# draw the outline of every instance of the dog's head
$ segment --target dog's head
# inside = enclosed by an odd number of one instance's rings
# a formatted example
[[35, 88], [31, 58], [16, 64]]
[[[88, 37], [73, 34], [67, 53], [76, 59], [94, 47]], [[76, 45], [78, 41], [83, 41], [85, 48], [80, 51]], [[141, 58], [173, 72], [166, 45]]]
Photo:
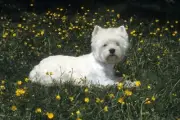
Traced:
[[93, 30], [92, 35], [91, 45], [93, 54], [96, 60], [97, 60], [104, 63], [111, 64], [115, 64], [119, 62], [122, 59], [126, 52], [129, 46], [128, 37], [128, 35], [124, 26], [121, 26], [117, 28], [103, 28], [99, 26], [96, 25]]

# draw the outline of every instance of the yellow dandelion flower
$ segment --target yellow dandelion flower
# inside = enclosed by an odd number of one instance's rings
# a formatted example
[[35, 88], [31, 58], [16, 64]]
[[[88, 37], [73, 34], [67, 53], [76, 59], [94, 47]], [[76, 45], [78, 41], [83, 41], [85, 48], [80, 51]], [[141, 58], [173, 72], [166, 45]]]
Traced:
[[170, 29], [166, 28], [164, 29], [167, 31]]
[[100, 98], [96, 98], [96, 103], [100, 103], [101, 99], [100, 101]]
[[12, 29], [10, 29], [10, 32], [14, 32], [14, 30]]
[[151, 100], [149, 98], [145, 98], [147, 99], [145, 101]]
[[57, 45], [58, 49], [59, 48], [63, 47], [61, 45]]
[[155, 45], [157, 44], [152, 44], [153, 47], [157, 46]]
[[108, 25], [111, 23], [108, 21], [105, 23]]
[[124, 28], [126, 29], [127, 30], [128, 30], [128, 26]]
[[88, 88], [85, 88], [84, 92], [87, 93], [88, 93]]
[[16, 33], [12, 33], [14, 34], [11, 36], [16, 37]]
[[58, 15], [55, 13], [53, 13], [53, 16], [56, 17]]
[[78, 118], [75, 119], [77, 120], [82, 120], [82, 119], [78, 117]]
[[157, 23], [160, 21], [157, 19], [154, 21]]
[[16, 93], [16, 96], [20, 96], [25, 94], [27, 92], [23, 89], [17, 89], [15, 93]]
[[132, 36], [137, 36], [137, 34], [133, 34]]
[[160, 59], [160, 56], [158, 54], [157, 59]]
[[56, 95], [56, 100], [60, 100], [61, 98], [61, 96], [60, 95]]
[[139, 48], [136, 50], [141, 51], [142, 51], [142, 48]]
[[132, 95], [132, 91], [131, 91], [127, 89], [127, 90], [124, 91], [125, 95], [127, 96], [131, 96]]
[[118, 99], [118, 103], [125, 104], [124, 99], [125, 98], [121, 97]]
[[112, 10], [110, 11], [113, 13], [116, 11]]
[[6, 32], [1, 36], [4, 38], [6, 38], [8, 35], [8, 33]]
[[32, 26], [33, 28], [37, 26], [35, 25], [34, 23]]
[[16, 111], [17, 109], [18, 108], [14, 105], [10, 107], [12, 108], [11, 109], [12, 111]]
[[178, 24], [178, 21], [176, 19], [175, 23]]
[[1, 84], [5, 84], [5, 80], [3, 80], [2, 79]]
[[162, 63], [158, 62], [155, 64], [159, 65]]
[[127, 75], [125, 74], [124, 74], [122, 75], [124, 79]]
[[85, 99], [84, 97], [84, 102], [87, 103], [89, 103], [90, 100], [87, 96]]
[[119, 19], [120, 18], [120, 14], [117, 14], [117, 18]]
[[131, 17], [130, 20], [131, 23], [133, 21], [133, 17]]
[[126, 64], [130, 65], [131, 62], [128, 60], [127, 59]]
[[144, 40], [140, 40], [140, 43], [144, 43]]
[[43, 29], [42, 31], [41, 29], [40, 33], [43, 37], [45, 31]]
[[3, 85], [1, 85], [0, 88], [0, 90], [5, 90], [5, 86]]
[[144, 103], [146, 104], [151, 104], [151, 101], [149, 100]]
[[72, 111], [71, 116], [74, 116], [74, 113]]
[[152, 96], [151, 100], [154, 101], [156, 100], [155, 96]]
[[139, 81], [135, 81], [135, 83], [136, 87], [137, 87], [141, 86], [141, 82]]
[[178, 94], [174, 93], [171, 95], [176, 97], [177, 95]]
[[22, 85], [22, 81], [18, 80], [20, 81], [17, 81], [17, 85]]
[[155, 29], [158, 31], [160, 31], [160, 28]]
[[134, 30], [129, 33], [132, 35], [137, 31]]
[[151, 104], [150, 98], [146, 98], [145, 103], [146, 104]]
[[35, 4], [30, 4], [31, 7], [35, 6], [33, 5]]
[[29, 80], [30, 79], [26, 77], [24, 80], [26, 81], [24, 82], [28, 82]]
[[41, 113], [42, 112], [41, 108], [37, 108], [35, 111], [35, 113]]
[[115, 98], [114, 94], [112, 93], [107, 95], [112, 99]]
[[172, 36], [176, 36], [176, 34], [172, 33]]
[[108, 112], [108, 106], [105, 106], [103, 110], [105, 111], [103, 112]]
[[123, 82], [122, 84], [121, 82], [117, 84], [118, 91], [119, 89], [120, 91], [123, 87]]
[[101, 102], [99, 103], [103, 103], [104, 101], [104, 99], [103, 99], [99, 101]]
[[69, 97], [69, 99], [71, 102], [74, 101], [74, 97], [72, 96], [73, 97]]
[[49, 119], [53, 119], [54, 118], [54, 114], [52, 113], [47, 112], [46, 114]]
[[77, 116], [78, 115], [82, 114], [81, 113], [80, 110], [76, 111]]
[[20, 24], [16, 25], [20, 28], [22, 27], [22, 24]]

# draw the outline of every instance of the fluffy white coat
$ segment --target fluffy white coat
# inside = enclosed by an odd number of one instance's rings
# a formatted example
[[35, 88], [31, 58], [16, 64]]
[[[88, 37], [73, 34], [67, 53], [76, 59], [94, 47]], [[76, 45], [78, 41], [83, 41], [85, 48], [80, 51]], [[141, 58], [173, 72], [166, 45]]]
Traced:
[[125, 54], [128, 48], [129, 44], [128, 40], [128, 36], [124, 26], [121, 26], [117, 28], [102, 28], [99, 26], [95, 26], [94, 31], [93, 29], [91, 43], [92, 51], [90, 54], [84, 55], [78, 57], [59, 55], [54, 56], [50, 56], [42, 60], [39, 64], [35, 66], [31, 72], [30, 71], [29, 77], [32, 82], [37, 82], [44, 85], [52, 85], [53, 83], [57, 84], [60, 83], [60, 84], [70, 80], [73, 80], [76, 85], [92, 84], [97, 85], [101, 85], [105, 86], [108, 85], [112, 85], [118, 82], [118, 78], [114, 76], [114, 71], [113, 69], [115, 64], [119, 62]]

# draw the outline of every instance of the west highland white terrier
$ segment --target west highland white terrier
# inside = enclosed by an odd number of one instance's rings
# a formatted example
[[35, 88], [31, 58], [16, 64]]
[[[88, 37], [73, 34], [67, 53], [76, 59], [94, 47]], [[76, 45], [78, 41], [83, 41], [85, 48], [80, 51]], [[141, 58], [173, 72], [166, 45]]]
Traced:
[[36, 65], [30, 73], [29, 78], [32, 82], [36, 82], [45, 85], [52, 85], [53, 83], [57, 84], [58, 83], [63, 83], [70, 80], [73, 80], [76, 85], [92, 84], [95, 85], [103, 85], [103, 86], [116, 84], [119, 80], [115, 75], [114, 72], [114, 65], [122, 60], [129, 46], [128, 37], [128, 35], [124, 26], [122, 26], [115, 28], [103, 28], [99, 26], [96, 25], [92, 33], [91, 45], [92, 51], [90, 54], [83, 55], [78, 57], [68, 56], [58, 55], [54, 56], [50, 56], [44, 59], [37, 65]]

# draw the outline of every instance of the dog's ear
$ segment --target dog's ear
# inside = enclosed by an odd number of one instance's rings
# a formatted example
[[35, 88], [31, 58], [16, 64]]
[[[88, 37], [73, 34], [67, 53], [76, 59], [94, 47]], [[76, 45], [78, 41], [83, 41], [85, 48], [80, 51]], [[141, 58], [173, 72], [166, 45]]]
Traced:
[[96, 24], [92, 33], [92, 36], [95, 36], [98, 32], [100, 29], [103, 29], [99, 26], [97, 25]]
[[127, 34], [126, 29], [124, 26], [125, 25], [123, 25], [119, 27], [120, 32]]
[[121, 41], [121, 45], [124, 49], [125, 51], [129, 48], [128, 35], [125, 27], [123, 25], [119, 27], [118, 28], [118, 32], [124, 39], [125, 37], [125, 39]]
[[122, 26], [118, 27], [118, 32], [124, 36], [124, 37], [128, 37], [128, 35], [125, 27], [124, 26], [123, 24]]

